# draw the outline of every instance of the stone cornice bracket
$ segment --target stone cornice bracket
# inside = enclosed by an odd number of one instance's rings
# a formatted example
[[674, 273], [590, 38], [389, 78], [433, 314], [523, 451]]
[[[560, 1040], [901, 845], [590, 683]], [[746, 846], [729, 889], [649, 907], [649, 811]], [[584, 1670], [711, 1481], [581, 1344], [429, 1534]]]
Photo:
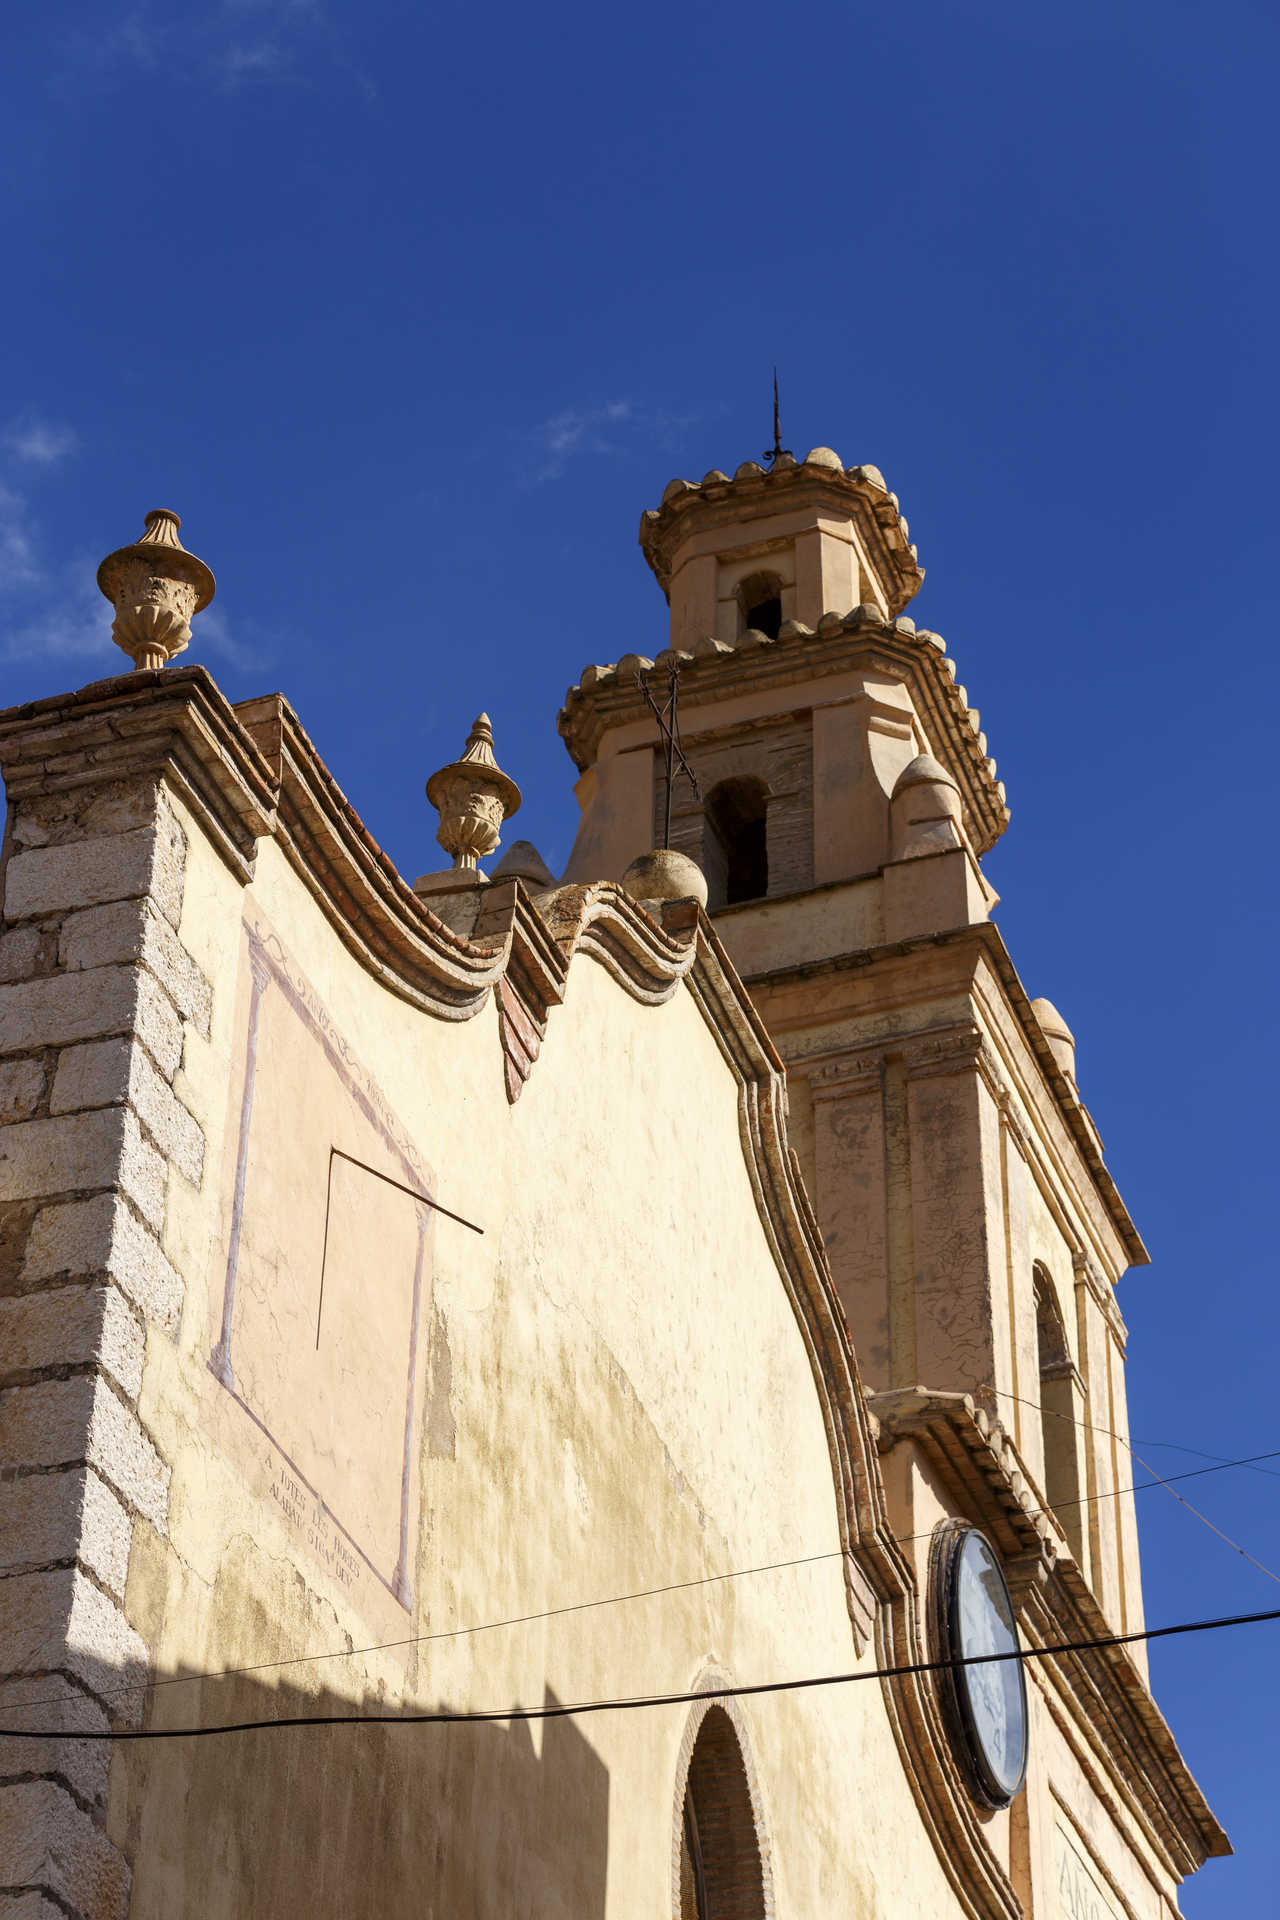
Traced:
[[886, 1391], [869, 1396], [869, 1403], [879, 1422], [879, 1451], [885, 1455], [906, 1438], [914, 1440], [966, 1495], [973, 1519], [991, 1529], [1003, 1554], [1042, 1562], [1047, 1572], [1067, 1546], [1056, 1517], [1041, 1508], [1013, 1442], [998, 1420], [993, 1419], [971, 1394], [929, 1390], [919, 1387]]
[[144, 533], [137, 542], [114, 551], [103, 560], [97, 571], [98, 587], [115, 608], [112, 638], [133, 661], [135, 671], [162, 669], [188, 645], [191, 637], [190, 620], [208, 605], [215, 593], [214, 575], [204, 562], [186, 550], [179, 538], [180, 519], [176, 513], [161, 509], [146, 513]]
[[504, 821], [518, 811], [522, 796], [516, 783], [499, 768], [494, 752], [493, 737], [489, 715], [482, 713], [476, 718], [461, 757], [432, 774], [426, 784], [427, 799], [441, 814], [436, 840], [451, 855], [454, 872], [475, 873], [481, 860], [497, 849]]

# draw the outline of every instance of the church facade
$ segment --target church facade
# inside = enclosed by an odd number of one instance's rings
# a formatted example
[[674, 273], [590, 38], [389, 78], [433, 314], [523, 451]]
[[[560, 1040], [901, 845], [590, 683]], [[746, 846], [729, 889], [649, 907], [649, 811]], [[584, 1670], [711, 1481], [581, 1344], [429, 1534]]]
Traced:
[[491, 863], [520, 798], [482, 714], [459, 757], [427, 783], [450, 864], [409, 884], [374, 843], [281, 695], [230, 705], [201, 667], [172, 666], [214, 584], [164, 512], [99, 572], [135, 671], [0, 715], [6, 801], [0, 1015], [0, 1912], [23, 1920], [328, 1915], [850, 1920], [1173, 1920], [1180, 1881], [1228, 1845], [1149, 1693], [1129, 1460], [1118, 1280], [1145, 1257], [1076, 1084], [1073, 1037], [1048, 1000], [1029, 1000], [994, 924], [982, 858], [1009, 819], [994, 760], [943, 643], [903, 614], [923, 574], [883, 477], [821, 449], [669, 486], [640, 541], [670, 608], [669, 646], [583, 671], [558, 722], [579, 774], [580, 832], [562, 879], [523, 841]]

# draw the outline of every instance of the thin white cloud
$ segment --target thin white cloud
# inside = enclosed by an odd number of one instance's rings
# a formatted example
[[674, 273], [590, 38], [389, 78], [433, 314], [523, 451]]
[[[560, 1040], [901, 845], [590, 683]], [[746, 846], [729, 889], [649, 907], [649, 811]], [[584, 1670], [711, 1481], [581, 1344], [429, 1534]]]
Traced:
[[33, 535], [25, 500], [22, 496], [7, 486], [0, 485], [0, 596], [26, 588], [40, 581], [41, 571], [36, 560]]
[[593, 406], [566, 408], [544, 420], [527, 436], [535, 451], [535, 464], [522, 475], [526, 484], [540, 484], [561, 478], [571, 463], [584, 456], [629, 457], [641, 448], [656, 445], [672, 447], [697, 416], [676, 414], [668, 410], [640, 405], [626, 397]]
[[583, 454], [608, 455], [624, 450], [617, 431], [633, 419], [634, 409], [631, 400], [621, 399], [591, 408], [567, 408], [543, 421], [534, 431], [533, 438], [542, 455], [542, 463], [533, 477], [539, 481], [549, 481], [562, 475], [571, 459]]
[[221, 57], [221, 66], [224, 78], [232, 84], [260, 81], [276, 81], [288, 77], [293, 64], [293, 55], [274, 42], [264, 41], [249, 45], [232, 45]]
[[353, 28], [340, 12], [329, 13], [319, 0], [222, 0], [180, 24], [145, 5], [126, 5], [113, 17], [96, 20], [92, 30], [67, 32], [59, 46], [62, 63], [59, 85], [66, 96], [120, 86], [131, 70], [151, 70], [173, 60], [180, 39], [182, 64], [196, 84], [212, 85], [227, 95], [248, 88], [338, 84], [371, 100], [377, 95], [374, 83], [357, 58]]
[[68, 425], [36, 419], [24, 419], [12, 423], [4, 433], [4, 443], [7, 449], [23, 463], [44, 467], [52, 466], [76, 450], [79, 438]]
[[95, 656], [101, 661], [100, 677], [105, 678], [125, 669], [127, 663], [110, 638], [111, 609], [96, 588], [92, 564], [86, 557], [83, 563], [66, 567], [56, 578], [41, 576], [39, 589], [26, 595], [5, 618], [0, 641], [0, 659], [11, 662], [27, 660]]
[[[49, 559], [43, 529], [22, 493], [0, 481], [0, 663], [46, 659], [52, 661], [90, 657], [95, 663], [94, 677], [108, 677], [128, 670], [128, 660], [111, 639], [112, 609], [96, 585], [96, 558], [86, 552]], [[271, 657], [267, 645], [245, 643], [221, 609], [207, 611], [196, 618], [184, 663], [214, 657], [239, 670], [266, 667]]]

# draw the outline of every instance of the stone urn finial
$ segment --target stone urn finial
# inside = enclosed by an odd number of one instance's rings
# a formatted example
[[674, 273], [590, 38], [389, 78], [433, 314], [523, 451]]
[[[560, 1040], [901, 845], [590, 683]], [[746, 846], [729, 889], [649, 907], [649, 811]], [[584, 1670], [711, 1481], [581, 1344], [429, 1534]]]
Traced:
[[191, 618], [209, 604], [215, 592], [215, 580], [208, 566], [184, 548], [179, 538], [180, 517], [169, 510], [153, 510], [145, 516], [145, 532], [137, 542], [108, 554], [97, 571], [98, 586], [117, 611], [111, 636], [132, 659], [137, 671], [162, 668], [189, 644]]
[[480, 860], [497, 848], [504, 820], [516, 813], [522, 801], [518, 785], [497, 766], [489, 717], [482, 712], [475, 721], [460, 759], [434, 772], [425, 785], [427, 798], [441, 813], [437, 841], [452, 857], [454, 871], [475, 871]]

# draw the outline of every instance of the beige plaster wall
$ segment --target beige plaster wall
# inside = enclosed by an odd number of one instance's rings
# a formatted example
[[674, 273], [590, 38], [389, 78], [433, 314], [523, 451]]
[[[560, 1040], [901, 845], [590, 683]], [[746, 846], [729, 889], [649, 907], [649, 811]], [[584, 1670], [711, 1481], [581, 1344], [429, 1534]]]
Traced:
[[[838, 1546], [830, 1461], [808, 1358], [761, 1229], [739, 1142], [736, 1086], [689, 995], [646, 1009], [581, 958], [519, 1105], [506, 1105], [494, 1011], [456, 1025], [427, 1019], [376, 986], [337, 939], [272, 842], [262, 843], [255, 885], [244, 895], [192, 828], [182, 939], [215, 986], [210, 1040], [188, 1044], [180, 1090], [210, 1142], [203, 1186], [170, 1184], [167, 1247], [187, 1286], [179, 1330], [150, 1339], [139, 1407], [172, 1476], [167, 1532], [136, 1537], [126, 1603], [161, 1680], [150, 1711], [155, 1725], [370, 1708], [485, 1707], [691, 1687], [707, 1669], [749, 1682], [856, 1665], [839, 1558], [727, 1582], [725, 1571], [830, 1553]], [[133, 1916], [335, 1913], [359, 1884], [362, 1910], [427, 1914], [652, 1915], [670, 1910], [676, 1760], [687, 1713], [676, 1707], [533, 1726], [268, 1732], [121, 1750], [112, 1769], [109, 1829], [133, 1860]], [[251, 983], [241, 911], [277, 933], [367, 1097], [376, 1087], [442, 1204], [483, 1227], [483, 1237], [436, 1216], [423, 1306], [411, 1482], [411, 1609], [352, 1567], [271, 1442], [208, 1367], [220, 1325]], [[872, 1683], [743, 1703], [781, 1914], [954, 1912]], [[274, 1247], [282, 1303], [296, 1290], [293, 1247], [315, 1241], [314, 1196], [299, 1179], [284, 1107], [260, 1094], [273, 1125], [255, 1144], [243, 1229], [253, 1258]], [[308, 1432], [333, 1384], [297, 1345], [304, 1316], [294, 1303], [258, 1327], [256, 1355], [233, 1346], [237, 1384], [270, 1400], [268, 1419]], [[357, 1536], [380, 1496], [343, 1458], [356, 1442], [340, 1422], [330, 1435], [328, 1497]], [[371, 1320], [399, 1283], [376, 1220], [364, 1277]], [[683, 1591], [504, 1626], [495, 1623], [683, 1581]], [[363, 1434], [375, 1393], [357, 1342], [348, 1382]], [[317, 1068], [315, 1099], [333, 1101], [334, 1126], [356, 1124]]]

